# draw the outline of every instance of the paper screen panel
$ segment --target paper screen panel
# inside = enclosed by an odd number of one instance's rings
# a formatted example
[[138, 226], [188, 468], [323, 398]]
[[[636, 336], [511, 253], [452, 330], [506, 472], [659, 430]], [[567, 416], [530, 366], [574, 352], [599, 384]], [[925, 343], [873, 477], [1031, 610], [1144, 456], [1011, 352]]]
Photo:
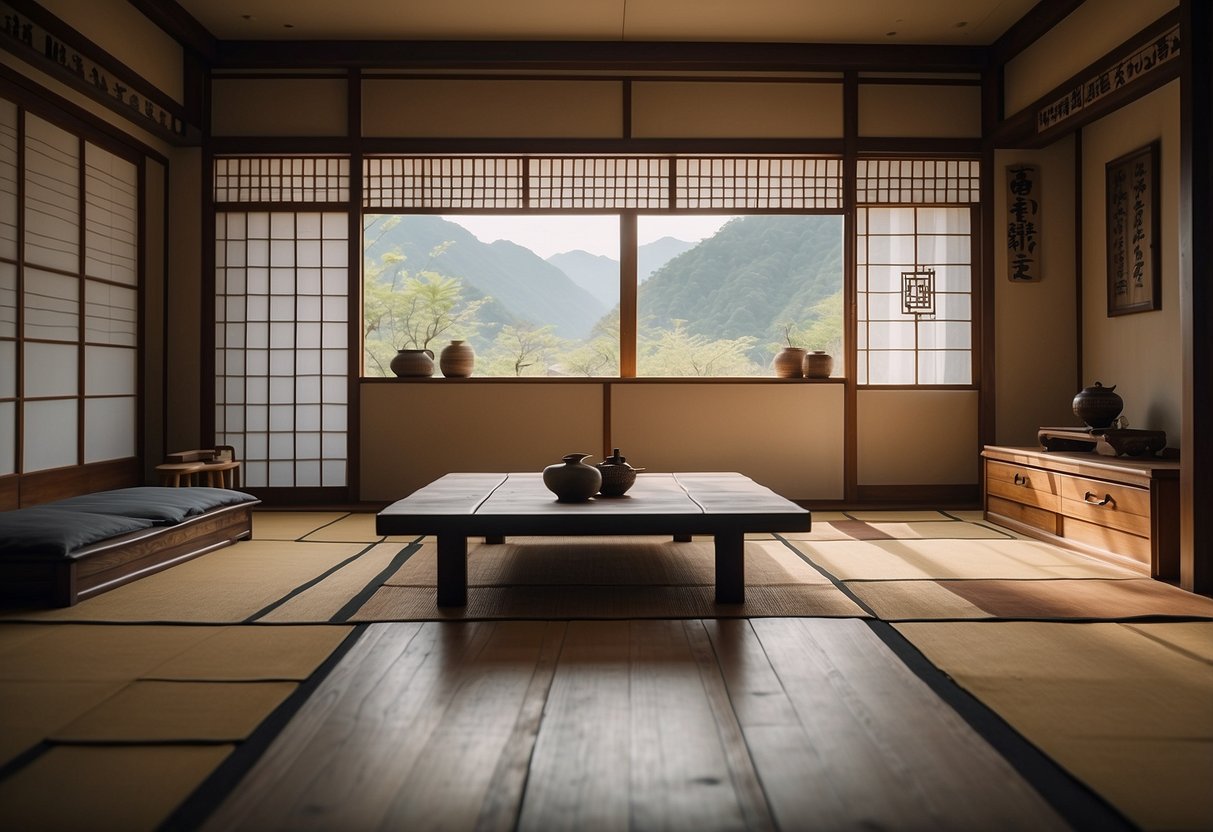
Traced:
[[15, 473], [16, 432], [15, 427], [16, 402], [0, 402], [0, 476]]
[[15, 338], [17, 334], [16, 317], [17, 292], [16, 265], [8, 263], [0, 262], [0, 338]]
[[85, 274], [129, 285], [137, 284], [137, 263], [138, 171], [134, 164], [90, 143], [85, 143]]
[[93, 398], [85, 400], [85, 463], [131, 457], [135, 456], [136, 412], [136, 399], [132, 397], [120, 397]]
[[79, 240], [80, 200], [79, 185], [80, 143], [78, 137], [27, 113], [25, 143], [25, 257], [28, 263], [74, 272], [79, 270]]
[[24, 272], [24, 336], [28, 339], [39, 339], [76, 342], [79, 338], [79, 278], [27, 267]]
[[25, 473], [73, 465], [77, 464], [78, 409], [78, 398], [31, 401], [24, 402], [23, 421], [23, 469]]
[[16, 398], [17, 360], [16, 341], [0, 340], [0, 399]]
[[232, 445], [243, 462], [243, 481], [250, 487], [345, 486], [348, 390], [348, 221], [345, 213], [281, 212], [219, 213], [216, 218], [216, 434], [218, 443]]
[[87, 345], [85, 349], [85, 394], [90, 396], [99, 395], [135, 395], [137, 388], [137, 351], [129, 348]]
[[75, 396], [78, 392], [78, 347], [73, 344], [53, 344], [27, 341], [24, 345], [24, 396], [29, 397], [54, 396]]
[[97, 281], [85, 279], [85, 338], [87, 342], [131, 346], [137, 346], [137, 312], [138, 294], [136, 290]]
[[0, 99], [0, 257], [15, 260], [18, 252], [17, 239], [18, 213], [17, 197], [18, 189], [17, 154], [18, 140], [17, 122], [18, 114], [16, 105], [9, 101]]

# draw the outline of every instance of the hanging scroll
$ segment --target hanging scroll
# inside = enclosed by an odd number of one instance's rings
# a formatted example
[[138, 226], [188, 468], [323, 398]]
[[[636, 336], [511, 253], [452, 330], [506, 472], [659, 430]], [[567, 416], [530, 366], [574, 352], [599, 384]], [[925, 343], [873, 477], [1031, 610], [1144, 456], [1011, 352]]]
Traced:
[[1029, 165], [1011, 165], [1006, 168], [1007, 182], [1007, 231], [1006, 242], [1008, 277], [1012, 282], [1037, 282], [1041, 280], [1040, 173], [1037, 167]]
[[1157, 244], [1159, 202], [1158, 185], [1158, 162], [1159, 146], [1156, 142], [1110, 162], [1106, 167], [1108, 316], [1160, 309], [1161, 303]]

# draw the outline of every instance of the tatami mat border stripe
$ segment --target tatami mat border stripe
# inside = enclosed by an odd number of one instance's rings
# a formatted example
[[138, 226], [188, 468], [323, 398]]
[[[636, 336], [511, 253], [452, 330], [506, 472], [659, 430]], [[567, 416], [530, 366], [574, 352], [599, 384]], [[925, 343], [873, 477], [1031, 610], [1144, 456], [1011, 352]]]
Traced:
[[843, 582], [823, 567], [812, 560], [808, 555], [801, 551], [789, 541], [778, 534], [774, 536], [807, 564], [825, 577], [841, 592], [850, 600], [858, 606], [869, 616], [875, 620], [880, 617]]
[[352, 556], [331, 567], [327, 570], [298, 586], [277, 600], [250, 615], [243, 623], [254, 623], [261, 618], [322, 581], [346, 566], [352, 563], [375, 547], [376, 543], [370, 543]]
[[999, 715], [959, 685], [927, 659], [925, 655], [887, 621], [865, 620], [868, 627], [904, 664], [988, 743], [1076, 830], [1099, 830], [1103, 832], [1129, 832], [1138, 828], [1099, 795], [1059, 765], [1012, 727]]
[[329, 619], [329, 623], [345, 623], [365, 605], [376, 592], [393, 575], [416, 553], [420, 550], [423, 537], [419, 537], [410, 543], [404, 546], [384, 569]]
[[198, 829], [252, 768], [318, 687], [357, 643], [370, 625], [357, 623], [343, 641], [315, 671], [267, 717], [262, 721], [248, 738], [236, 745], [235, 749], [158, 828], [158, 832], [191, 832]]
[[4, 780], [18, 772], [34, 762], [53, 748], [55, 744], [44, 738], [34, 745], [0, 765], [0, 781]]

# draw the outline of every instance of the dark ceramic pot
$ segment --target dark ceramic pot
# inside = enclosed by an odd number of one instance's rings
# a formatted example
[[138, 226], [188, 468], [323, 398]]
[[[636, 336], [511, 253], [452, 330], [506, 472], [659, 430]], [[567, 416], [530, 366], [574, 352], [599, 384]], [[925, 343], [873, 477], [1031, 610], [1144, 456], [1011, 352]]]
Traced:
[[543, 472], [543, 481], [546, 487], [557, 496], [559, 502], [579, 502], [588, 500], [597, 493], [602, 484], [602, 476], [596, 467], [585, 464], [583, 460], [591, 455], [582, 453], [564, 455], [562, 464], [548, 465]]
[[399, 377], [431, 377], [434, 369], [433, 352], [427, 349], [400, 349], [390, 363], [390, 369]]
[[612, 456], [595, 466], [601, 474], [602, 482], [599, 493], [604, 496], [623, 496], [635, 483], [637, 473], [645, 470], [634, 468], [626, 462], [625, 458], [620, 455], [620, 451], [616, 447]]
[[1099, 381], [1092, 386], [1085, 388], [1073, 398], [1073, 413], [1089, 427], [1096, 429], [1109, 428], [1123, 409], [1123, 402], [1120, 396], [1115, 393], [1115, 385], [1105, 388]]

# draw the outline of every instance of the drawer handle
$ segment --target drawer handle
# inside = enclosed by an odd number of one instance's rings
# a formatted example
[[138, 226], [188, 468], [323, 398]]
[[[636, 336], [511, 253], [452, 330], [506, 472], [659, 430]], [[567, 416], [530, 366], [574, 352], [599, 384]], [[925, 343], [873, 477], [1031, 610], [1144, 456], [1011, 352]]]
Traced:
[[1022, 485], [1026, 486], [1028, 483], [1028, 478], [1018, 473], [1015, 473], [1013, 479], [1013, 483], [1016, 485]]
[[1114, 500], [1110, 494], [1105, 494], [1104, 499], [1098, 499], [1098, 495], [1090, 491], [1084, 493], [1084, 501], [1093, 504], [1100, 506], [1106, 506], [1110, 504], [1114, 505]]

